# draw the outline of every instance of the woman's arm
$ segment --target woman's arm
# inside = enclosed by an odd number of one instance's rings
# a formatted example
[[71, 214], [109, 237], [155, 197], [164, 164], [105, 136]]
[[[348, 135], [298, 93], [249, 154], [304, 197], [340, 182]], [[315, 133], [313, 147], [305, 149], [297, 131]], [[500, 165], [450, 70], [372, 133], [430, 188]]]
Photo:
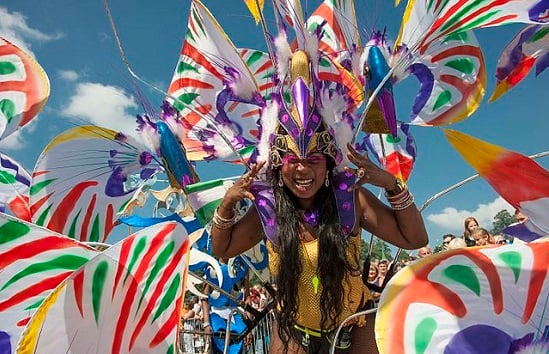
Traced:
[[357, 166], [357, 169], [346, 168], [347, 171], [357, 174], [358, 180], [354, 187], [356, 190], [357, 214], [360, 219], [361, 227], [386, 241], [405, 249], [415, 249], [425, 246], [428, 242], [428, 236], [420, 213], [415, 205], [411, 196], [407, 190], [398, 188], [399, 192], [391, 198], [394, 204], [392, 208], [383, 203], [369, 191], [360, 186], [366, 183], [392, 191], [397, 187], [401, 187], [394, 176], [390, 173], [372, 162], [367, 155], [361, 156], [351, 145], [347, 145], [349, 150], [347, 155], [350, 161]]
[[217, 210], [212, 223], [211, 234], [213, 255], [220, 258], [230, 258], [239, 255], [252, 247], [262, 240], [263, 234], [261, 222], [255, 206], [252, 205], [248, 211], [238, 222], [234, 222], [235, 214], [235, 207], [240, 200], [246, 198], [254, 201], [254, 195], [249, 191], [254, 178], [264, 164], [252, 165], [250, 171], [228, 189], [220, 205]]
[[361, 227], [384, 240], [401, 248], [408, 249], [416, 249], [425, 246], [428, 242], [428, 236], [420, 213], [414, 203], [403, 210], [394, 210], [383, 203], [369, 191], [361, 187], [357, 192], [358, 213]]
[[263, 239], [263, 229], [258, 215], [254, 205], [252, 206], [244, 216], [230, 228], [226, 229], [219, 229], [213, 225], [211, 230], [212, 248], [213, 255], [220, 258], [232, 258], [248, 250], [258, 243]]

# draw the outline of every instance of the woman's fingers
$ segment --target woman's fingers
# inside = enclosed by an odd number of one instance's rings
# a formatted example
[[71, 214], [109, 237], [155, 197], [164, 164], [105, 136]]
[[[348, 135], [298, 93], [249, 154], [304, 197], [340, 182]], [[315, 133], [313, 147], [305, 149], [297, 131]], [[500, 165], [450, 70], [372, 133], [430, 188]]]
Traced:
[[252, 201], [256, 199], [255, 198], [253, 194], [249, 191], [245, 191], [244, 194], [244, 198], [246, 198], [252, 200]]

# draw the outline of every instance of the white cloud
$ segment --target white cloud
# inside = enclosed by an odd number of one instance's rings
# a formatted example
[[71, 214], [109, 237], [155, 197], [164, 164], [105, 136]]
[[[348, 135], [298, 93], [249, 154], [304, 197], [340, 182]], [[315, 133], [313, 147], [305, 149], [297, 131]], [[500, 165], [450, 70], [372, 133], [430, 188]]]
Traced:
[[425, 217], [427, 221], [447, 231], [447, 232], [460, 235], [463, 231], [463, 223], [465, 218], [469, 216], [475, 217], [481, 226], [487, 229], [491, 229], [493, 227], [492, 223], [496, 214], [503, 209], [507, 209], [512, 215], [514, 211], [514, 208], [502, 198], [498, 197], [493, 201], [487, 204], [479, 204], [475, 210], [459, 210], [450, 207], [443, 209], [441, 213], [435, 214], [430, 214]]
[[4, 150], [17, 150], [24, 146], [28, 145], [29, 143], [28, 135], [32, 134], [35, 131], [41, 115], [37, 115], [22, 128], [15, 131], [1, 141], [0, 142], [0, 149]]
[[104, 127], [123, 132], [128, 135], [136, 137], [136, 130], [135, 115], [127, 111], [139, 108], [134, 98], [126, 93], [123, 89], [113, 86], [87, 82], [78, 84], [73, 96], [69, 98], [69, 102], [65, 106], [61, 113], [67, 116], [76, 118], [81, 124], [82, 120], [90, 123], [94, 125]]
[[79, 75], [76, 71], [72, 70], [59, 70], [58, 72], [60, 78], [66, 81], [73, 82], [77, 81], [79, 79]]
[[28, 53], [32, 55], [31, 46], [27, 40], [40, 41], [56, 40], [64, 36], [63, 34], [57, 34], [53, 35], [42, 32], [41, 31], [30, 27], [27, 23], [27, 18], [19, 12], [9, 12], [7, 8], [3, 7], [0, 7], [0, 32], [2, 36]]

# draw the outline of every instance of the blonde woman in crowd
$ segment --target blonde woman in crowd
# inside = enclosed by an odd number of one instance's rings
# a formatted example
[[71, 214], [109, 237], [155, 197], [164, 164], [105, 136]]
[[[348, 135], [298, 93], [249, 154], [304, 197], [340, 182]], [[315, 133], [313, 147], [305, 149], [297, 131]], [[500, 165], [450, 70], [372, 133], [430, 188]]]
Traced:
[[495, 243], [494, 238], [490, 233], [490, 232], [483, 228], [478, 227], [474, 230], [472, 234], [472, 238], [474, 239], [476, 246], [484, 246]]

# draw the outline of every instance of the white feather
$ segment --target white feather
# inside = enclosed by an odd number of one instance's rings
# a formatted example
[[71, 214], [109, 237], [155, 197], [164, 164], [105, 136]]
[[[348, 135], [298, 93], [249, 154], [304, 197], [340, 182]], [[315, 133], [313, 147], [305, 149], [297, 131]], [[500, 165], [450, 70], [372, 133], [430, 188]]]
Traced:
[[292, 53], [292, 52], [285, 33], [280, 33], [274, 40], [274, 44], [276, 49], [277, 63], [277, 73], [280, 80], [284, 79], [288, 73], [289, 69], [289, 63]]
[[341, 160], [338, 162], [336, 167], [339, 172], [342, 172], [344, 167], [350, 165], [350, 162], [347, 156], [348, 149], [346, 144], [351, 141], [353, 133], [351, 126], [346, 122], [342, 120], [338, 121], [334, 128], [336, 144], [341, 152]]
[[151, 126], [148, 122], [143, 125], [142, 129], [138, 132], [141, 137], [143, 144], [150, 150], [159, 153], [160, 149], [160, 136], [156, 128]]
[[363, 63], [361, 66], [362, 61], [361, 60], [361, 54], [357, 53], [353, 53], [351, 56], [351, 69], [354, 76], [358, 78], [363, 76]]
[[177, 120], [175, 116], [170, 116], [165, 118], [165, 122], [168, 126], [171, 131], [177, 138], [180, 142], [184, 140], [185, 134], [183, 125]]
[[311, 62], [313, 68], [316, 68], [318, 64], [319, 58], [319, 41], [317, 36], [316, 33], [311, 33], [307, 31], [305, 35], [305, 47], [304, 49], [307, 53]]
[[273, 100], [264, 108], [262, 113], [261, 118], [262, 133], [257, 147], [258, 151], [258, 162], [269, 161], [269, 155], [271, 148], [271, 143], [270, 138], [276, 131], [279, 122], [278, 117], [279, 105]]
[[532, 344], [515, 352], [517, 354], [544, 354], [549, 352], [549, 345], [545, 343], [541, 342], [534, 344]]
[[234, 74], [233, 82], [229, 83], [229, 86], [233, 93], [238, 97], [248, 101], [252, 99], [254, 93], [257, 92], [256, 86], [253, 80], [247, 76], [239, 72]]
[[322, 103], [319, 108], [319, 112], [324, 122], [328, 127], [332, 133], [335, 140], [335, 143], [341, 153], [336, 162], [336, 167], [339, 172], [343, 171], [343, 166], [348, 166], [350, 162], [347, 157], [347, 143], [351, 141], [353, 133], [352, 128], [346, 121], [342, 120], [342, 116], [347, 107], [347, 104], [343, 96], [334, 92], [331, 93], [326, 89], [321, 92], [321, 99]]
[[235, 135], [234, 131], [230, 127], [222, 125], [217, 125], [217, 131], [213, 136], [208, 139], [207, 143], [215, 147], [215, 157], [223, 159], [235, 154], [231, 146], [224, 140], [220, 134], [222, 134], [230, 141]]

